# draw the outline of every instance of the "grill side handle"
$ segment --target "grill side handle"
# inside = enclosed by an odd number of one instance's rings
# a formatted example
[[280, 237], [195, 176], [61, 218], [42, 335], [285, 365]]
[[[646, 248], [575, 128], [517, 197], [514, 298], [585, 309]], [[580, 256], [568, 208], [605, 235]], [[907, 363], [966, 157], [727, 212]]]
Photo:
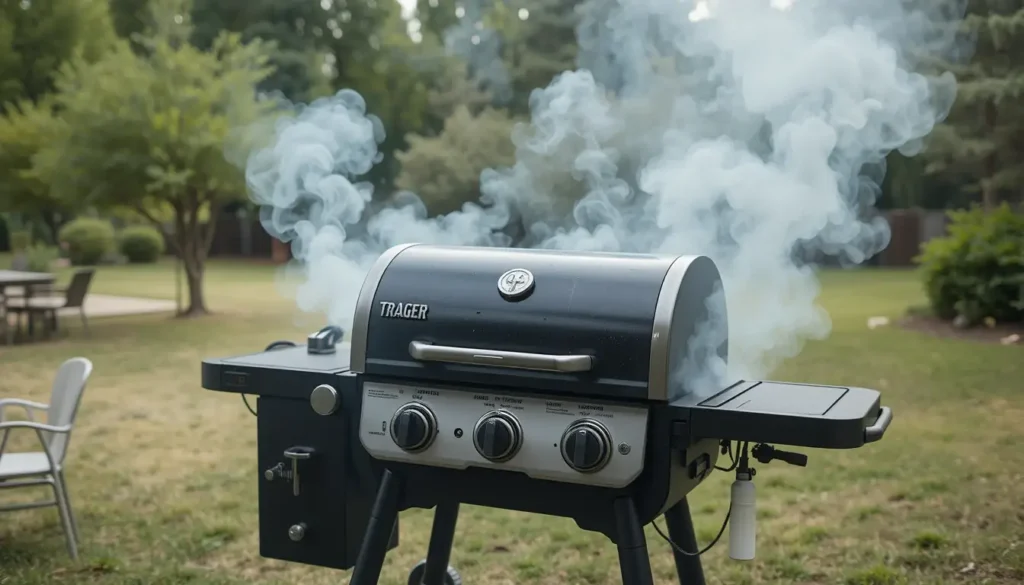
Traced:
[[886, 406], [882, 406], [878, 417], [875, 422], [864, 430], [864, 442], [869, 443], [881, 440], [892, 421], [893, 416], [891, 408]]
[[504, 351], [498, 350], [437, 345], [419, 341], [412, 341], [409, 345], [409, 353], [415, 360], [477, 365], [481, 366], [498, 367], [561, 373], [589, 372], [593, 366], [594, 358], [589, 355], [559, 355]]

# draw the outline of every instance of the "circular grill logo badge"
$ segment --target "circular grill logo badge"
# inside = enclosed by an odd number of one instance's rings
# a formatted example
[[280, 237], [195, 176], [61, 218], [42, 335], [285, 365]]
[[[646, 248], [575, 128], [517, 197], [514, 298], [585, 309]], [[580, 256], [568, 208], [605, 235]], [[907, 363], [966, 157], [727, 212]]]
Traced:
[[520, 300], [528, 296], [533, 289], [534, 285], [534, 275], [528, 270], [520, 268], [516, 268], [505, 272], [498, 280], [498, 289], [500, 294], [508, 301]]

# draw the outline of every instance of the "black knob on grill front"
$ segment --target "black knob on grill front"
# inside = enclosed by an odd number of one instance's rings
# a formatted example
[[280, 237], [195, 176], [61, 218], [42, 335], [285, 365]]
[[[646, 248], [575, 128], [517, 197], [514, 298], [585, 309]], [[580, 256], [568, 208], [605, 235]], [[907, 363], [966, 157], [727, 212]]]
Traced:
[[602, 423], [592, 420], [581, 420], [575, 422], [567, 428], [561, 439], [561, 449], [562, 457], [570, 468], [583, 473], [590, 473], [598, 471], [606, 465], [610, 458], [612, 449], [612, 442], [610, 434]]
[[510, 413], [497, 411], [486, 414], [475, 425], [473, 438], [476, 449], [484, 458], [494, 462], [502, 462], [511, 459], [519, 450], [522, 440], [522, 429], [517, 419]]
[[426, 449], [432, 442], [436, 434], [437, 427], [436, 420], [431, 410], [421, 403], [409, 403], [399, 408], [393, 417], [391, 423], [391, 436], [394, 442], [402, 449], [408, 452], [417, 452]]

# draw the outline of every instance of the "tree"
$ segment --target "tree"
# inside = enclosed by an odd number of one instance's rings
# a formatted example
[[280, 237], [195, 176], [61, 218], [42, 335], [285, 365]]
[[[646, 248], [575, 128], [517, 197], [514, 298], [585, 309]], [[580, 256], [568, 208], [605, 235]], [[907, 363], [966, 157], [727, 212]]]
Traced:
[[509, 28], [509, 34], [515, 35], [505, 52], [512, 78], [513, 97], [511, 108], [516, 115], [527, 113], [530, 93], [535, 89], [546, 87], [557, 74], [576, 69], [577, 48], [576, 28], [580, 20], [577, 8], [579, 2], [575, 0], [527, 0], [521, 3], [525, 12], [517, 12], [516, 18], [526, 17], [513, 29]]
[[123, 39], [130, 39], [136, 34], [142, 33], [150, 26], [151, 10], [151, 0], [108, 0], [112, 23], [116, 34]]
[[457, 10], [459, 6], [458, 0], [420, 0], [416, 3], [415, 12], [415, 17], [417, 24], [417, 30], [423, 37], [432, 37], [443, 42], [447, 31], [458, 24]]
[[[417, 44], [409, 35], [406, 22], [396, 9], [380, 27], [377, 34], [382, 46], [369, 59], [350, 71], [352, 85], [347, 88], [357, 90], [367, 102], [369, 111], [380, 118], [385, 130], [385, 140], [378, 146], [385, 157], [363, 177], [383, 191], [391, 190], [400, 169], [399, 161], [393, 154], [408, 147], [407, 138], [410, 134], [433, 135], [443, 123], [431, 118], [430, 103], [430, 92], [443, 78], [446, 64], [451, 61], [444, 56], [442, 47], [432, 38], [423, 39]], [[342, 90], [346, 86], [335, 86]]]
[[429, 112], [432, 119], [440, 122], [439, 127], [461, 106], [465, 106], [471, 114], [475, 115], [481, 112], [491, 101], [491, 96], [480, 88], [478, 83], [469, 77], [467, 64], [453, 58], [446, 63], [440, 75], [435, 78], [434, 87], [428, 91]]
[[51, 114], [51, 101], [47, 99], [54, 88], [54, 78], [62, 64], [74, 57], [93, 62], [111, 48], [115, 39], [105, 1], [97, 0], [35, 0], [28, 2], [0, 1], [0, 108], [6, 115], [0, 117], [0, 210], [21, 214], [19, 218], [46, 240], [53, 241], [68, 212], [59, 201], [50, 196], [48, 182], [31, 175], [33, 160], [41, 148], [50, 143], [58, 124]]
[[54, 76], [60, 66], [75, 55], [93, 61], [111, 47], [114, 37], [106, 2], [101, 0], [34, 0], [30, 1], [4, 0], [0, 4], [0, 104], [14, 103], [23, 98], [35, 102], [53, 89]]
[[925, 171], [928, 162], [925, 156], [906, 156], [895, 150], [886, 157], [886, 173], [881, 185], [881, 194], [875, 206], [880, 209], [896, 209], [919, 208], [936, 210], [971, 207], [973, 196], [962, 189], [962, 183], [971, 181], [970, 177], [964, 178], [958, 173], [948, 172], [928, 175]]
[[279, 91], [292, 101], [308, 101], [321, 95], [331, 88], [323, 82], [333, 80], [333, 88], [356, 87], [353, 82], [359, 75], [363, 63], [371, 61], [383, 45], [378, 31], [392, 12], [397, 12], [397, 3], [392, 0], [271, 0], [194, 0], [192, 17], [195, 27], [191, 40], [198, 48], [207, 49], [223, 30], [240, 33], [244, 42], [258, 38], [276, 44], [270, 60], [275, 70], [261, 85], [261, 89]]
[[9, 105], [7, 114], [0, 117], [0, 209], [40, 218], [49, 232], [49, 240], [54, 241], [63, 219], [64, 204], [51, 195], [49, 182], [32, 173], [36, 155], [59, 137], [60, 121], [51, 114], [51, 104], [46, 100], [36, 104], [26, 98]]
[[409, 150], [395, 154], [403, 168], [396, 181], [397, 188], [414, 192], [420, 196], [431, 215], [447, 213], [458, 209], [466, 202], [477, 201], [480, 197], [480, 175], [485, 169], [509, 166], [515, 161], [515, 147], [510, 138], [513, 122], [504, 112], [488, 108], [475, 117], [466, 106], [459, 106], [445, 123], [443, 131], [437, 137], [409, 136]]
[[[407, 33], [408, 23], [401, 18], [400, 5], [392, 0], [193, 0], [190, 15], [194, 25], [188, 41], [205, 51], [222, 30], [239, 33], [244, 43], [255, 38], [273, 44], [270, 61], [275, 71], [259, 84], [260, 91], [281, 94], [291, 102], [308, 102], [341, 89], [353, 89], [360, 93], [384, 125], [386, 140], [380, 147], [386, 158], [363, 178], [382, 188], [389, 189], [398, 171], [392, 152], [405, 147], [405, 134], [423, 131], [428, 112], [427, 91], [443, 71], [443, 50], [435, 37], [415, 44]], [[144, 9], [154, 0], [113, 0], [116, 21], [122, 34], [136, 32], [149, 20]]]
[[[270, 59], [274, 71], [260, 85], [260, 90], [281, 93], [289, 100], [306, 102], [329, 93], [338, 87], [354, 87], [352, 80], [357, 76], [363, 62], [370, 61], [383, 44], [377, 35], [381, 25], [398, 6], [390, 0], [193, 0], [189, 15], [194, 25], [188, 40], [201, 50], [208, 50], [222, 31], [239, 33], [244, 43], [256, 39], [274, 43]], [[110, 0], [117, 33], [126, 39], [148, 27], [151, 0]]]
[[190, 41], [199, 48], [206, 48], [221, 30], [241, 33], [243, 41], [258, 39], [275, 43], [270, 62], [275, 72], [260, 84], [260, 90], [281, 93], [292, 102], [307, 102], [343, 89], [357, 90], [368, 103], [370, 111], [384, 123], [386, 140], [380, 147], [386, 158], [363, 178], [382, 188], [389, 189], [398, 171], [392, 152], [405, 146], [405, 134], [423, 129], [427, 105], [426, 93], [431, 81], [440, 71], [440, 47], [413, 44], [407, 31], [407, 22], [401, 18], [400, 5], [393, 0], [194, 0], [192, 15], [195, 28]]
[[994, 209], [1001, 198], [1012, 195], [1020, 198], [1024, 193], [1024, 119], [1024, 60], [1018, 57], [1024, 54], [1024, 4], [1019, 0], [977, 0], [971, 3], [964, 25], [977, 38], [974, 58], [968, 64], [946, 64], [958, 77], [957, 99], [949, 118], [933, 132], [926, 152], [930, 163], [927, 168], [928, 173], [961, 174], [968, 177], [968, 189], [980, 193], [984, 209]]
[[239, 34], [221, 34], [208, 51], [200, 51], [186, 42], [189, 32], [188, 13], [170, 3], [155, 21], [158, 26], [150, 39], [139, 39], [146, 51], [135, 52], [124, 42], [99, 62], [90, 64], [78, 59], [59, 74], [57, 103], [65, 126], [60, 139], [38, 157], [34, 173], [50, 181], [57, 197], [103, 208], [128, 208], [149, 220], [167, 236], [184, 265], [190, 300], [183, 314], [196, 315], [208, 313], [203, 292], [204, 264], [213, 239], [217, 213], [226, 203], [246, 197], [242, 171], [224, 156], [226, 143], [246, 153], [242, 131], [261, 118], [271, 103], [258, 101], [254, 87], [271, 73], [267, 64], [269, 51], [261, 42], [243, 43]]

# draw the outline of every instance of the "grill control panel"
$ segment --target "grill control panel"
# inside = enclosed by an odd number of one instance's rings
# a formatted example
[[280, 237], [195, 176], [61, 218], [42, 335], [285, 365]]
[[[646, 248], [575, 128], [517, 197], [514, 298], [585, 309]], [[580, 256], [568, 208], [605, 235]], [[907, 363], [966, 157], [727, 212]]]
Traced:
[[537, 479], [615, 488], [628, 486], [643, 470], [649, 412], [643, 407], [569, 399], [511, 395], [410, 385], [364, 382], [360, 430], [360, 440], [370, 454], [378, 459], [457, 469], [480, 467], [520, 472]]

